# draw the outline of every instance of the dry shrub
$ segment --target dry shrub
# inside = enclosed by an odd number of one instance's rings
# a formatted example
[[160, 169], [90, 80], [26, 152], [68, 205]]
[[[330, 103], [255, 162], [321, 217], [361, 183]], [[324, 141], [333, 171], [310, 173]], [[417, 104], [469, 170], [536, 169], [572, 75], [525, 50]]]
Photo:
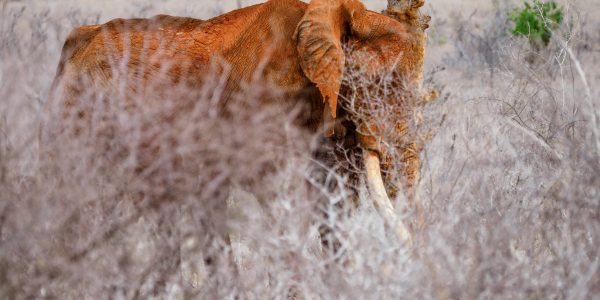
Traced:
[[[41, 233], [38, 238], [19, 242], [12, 239], [5, 247], [34, 243], [44, 252], [21, 251], [21, 258], [6, 271], [12, 274], [19, 274], [12, 268], [28, 260], [36, 278], [25, 286], [24, 295], [36, 294], [39, 289], [46, 289], [47, 295], [92, 295], [105, 292], [107, 287], [127, 296], [169, 293], [168, 282], [180, 282], [180, 248], [186, 241], [201, 253], [194, 254], [206, 261], [192, 273], [196, 276], [193, 293], [214, 293], [219, 296], [224, 290], [215, 290], [222, 282], [231, 280], [236, 274], [228, 243], [229, 221], [239, 219], [228, 215], [227, 202], [237, 202], [231, 198], [239, 190], [258, 198], [261, 205], [268, 205], [282, 193], [298, 191], [297, 201], [305, 200], [307, 208], [314, 206], [306, 188], [305, 180], [310, 160], [310, 135], [293, 123], [301, 107], [261, 103], [267, 97], [279, 100], [274, 88], [258, 82], [250, 83], [226, 104], [221, 103], [226, 75], [216, 74], [207, 78], [202, 88], [191, 90], [183, 86], [174, 87], [166, 93], [150, 88], [135, 95], [97, 92], [99, 88], [83, 90], [76, 102], [65, 108], [64, 104], [52, 99], [43, 115], [45, 119], [41, 124], [40, 166], [35, 175], [27, 179], [34, 182], [22, 187], [16, 186], [14, 193], [24, 198], [24, 202], [8, 205], [11, 210], [33, 210], [42, 215], [31, 216], [32, 229]], [[98, 277], [107, 279], [95, 290], [89, 288]], [[17, 288], [23, 285], [18, 276], [11, 275]], [[65, 286], [46, 286], [49, 281], [59, 282]], [[123, 83], [127, 78], [115, 77], [113, 83]], [[91, 87], [93, 83], [82, 79], [82, 86]], [[69, 265], [82, 271], [62, 268]], [[221, 279], [216, 273], [229, 275]]]
[[[202, 88], [190, 91], [183, 87], [161, 94], [151, 89], [129, 100], [118, 94], [86, 94], [64, 119], [56, 106], [44, 113], [61, 39], [66, 34], [50, 12], [44, 16], [26, 16], [4, 7], [1, 20], [0, 95], [0, 295], [4, 298], [167, 298], [283, 298], [301, 296], [308, 298], [391, 298], [406, 299], [459, 298], [593, 298], [600, 290], [598, 258], [600, 227], [598, 106], [599, 92], [592, 84], [597, 74], [580, 74], [598, 62], [589, 50], [574, 39], [565, 45], [555, 41], [555, 63], [531, 65], [518, 47], [500, 47], [493, 84], [464, 75], [461, 59], [431, 79], [447, 96], [424, 108], [424, 121], [420, 123], [418, 99], [390, 77], [366, 78], [347, 73], [346, 84], [355, 91], [345, 96], [344, 105], [359, 118], [375, 114], [384, 127], [384, 141], [395, 158], [388, 172], [389, 180], [400, 189], [403, 178], [399, 148], [432, 132], [422, 152], [422, 178], [414, 193], [424, 207], [423, 224], [414, 228], [415, 247], [410, 249], [386, 229], [383, 221], [369, 204], [356, 148], [344, 147], [343, 168], [333, 169], [312, 154], [323, 150], [318, 138], [293, 123], [303, 108], [275, 103], [258, 110], [258, 99], [282, 97], [266, 82], [251, 82], [231, 102], [245, 105], [222, 105], [222, 74], [215, 73]], [[22, 40], [18, 30], [20, 21], [40, 30], [31, 40]], [[399, 113], [408, 120], [410, 131], [403, 135], [394, 128]], [[38, 129], [41, 125], [53, 137], [38, 147]], [[470, 71], [487, 76], [489, 65], [477, 64]], [[410, 208], [402, 211], [402, 217], [414, 222], [418, 215]], [[368, 106], [354, 106], [352, 99], [364, 101]], [[78, 108], [89, 113], [82, 120]], [[357, 207], [342, 204], [357, 200]], [[33, 46], [43, 40], [46, 47]], [[578, 49], [573, 57], [567, 49]], [[399, 102], [381, 101], [392, 97]]]
[[[422, 154], [424, 162], [421, 196], [425, 205], [427, 227], [423, 230], [421, 256], [428, 265], [438, 298], [573, 298], [582, 299], [592, 297], [598, 288], [598, 237], [599, 231], [596, 181], [598, 177], [597, 90], [591, 90], [584, 82], [595, 77], [579, 72], [577, 65], [595, 63], [590, 52], [575, 56], [570, 49], [578, 49], [577, 31], [570, 34], [571, 40], [560, 39], [557, 33], [549, 48], [535, 54], [536, 60], [531, 60], [532, 50], [528, 45], [507, 36], [495, 36], [501, 40], [482, 43], [476, 24], [465, 23], [473, 32], [456, 41], [458, 49], [466, 49], [464, 45], [499, 45], [491, 49], [496, 65], [473, 64], [475, 56], [485, 53], [477, 47], [468, 48], [467, 54], [453, 52], [447, 61], [456, 61], [455, 67], [436, 75], [451, 96], [428, 109], [425, 124], [433, 127], [436, 134]], [[587, 31], [594, 27], [574, 27]], [[459, 66], [472, 65], [461, 72]], [[494, 71], [493, 78], [486, 75]]]

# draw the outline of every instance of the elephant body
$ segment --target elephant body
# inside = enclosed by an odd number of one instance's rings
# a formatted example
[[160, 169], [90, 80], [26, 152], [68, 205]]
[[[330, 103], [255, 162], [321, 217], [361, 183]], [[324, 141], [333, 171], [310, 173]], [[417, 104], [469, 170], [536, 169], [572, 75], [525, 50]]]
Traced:
[[[216, 71], [210, 66], [212, 61], [218, 59], [230, 68], [224, 98], [239, 89], [241, 83], [250, 81], [261, 64], [265, 64], [261, 72], [265, 79], [280, 87], [289, 95], [295, 95], [314, 87], [300, 68], [296, 44], [292, 39], [296, 25], [302, 17], [307, 5], [298, 0], [277, 0], [240, 9], [207, 21], [189, 18], [161, 15], [148, 19], [116, 19], [102, 25], [85, 26], [73, 29], [64, 45], [52, 93], [63, 92], [57, 98], [68, 104], [77, 101], [81, 80], [91, 80], [97, 88], [116, 89], [117, 82], [111, 79], [115, 74], [126, 75], [127, 89], [135, 92], [141, 87], [156, 83], [157, 77], [162, 76], [159, 81], [169, 81], [168, 85], [182, 83], [192, 87], [201, 86], [207, 73]], [[123, 60], [127, 63], [125, 70], [121, 69]]]

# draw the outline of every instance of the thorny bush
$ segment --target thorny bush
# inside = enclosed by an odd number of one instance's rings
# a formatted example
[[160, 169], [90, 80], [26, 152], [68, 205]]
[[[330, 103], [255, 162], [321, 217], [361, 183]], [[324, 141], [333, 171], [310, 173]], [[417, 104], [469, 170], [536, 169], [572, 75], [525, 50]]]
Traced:
[[[51, 10], [39, 15], [15, 6], [2, 5], [0, 27], [0, 294], [3, 298], [86, 297], [145, 298], [149, 297], [260, 298], [312, 297], [317, 298], [387, 298], [410, 299], [455, 298], [591, 298], [600, 292], [599, 240], [600, 236], [600, 128], [598, 121], [599, 90], [589, 83], [599, 77], [585, 66], [600, 63], [590, 54], [600, 41], [576, 40], [594, 26], [581, 27], [581, 34], [551, 49], [550, 59], [529, 64], [519, 44], [506, 44], [494, 61], [494, 86], [483, 77], [463, 76], [462, 61], [474, 56], [476, 48], [464, 48], [463, 56], [453, 57], [458, 63], [428, 79], [445, 88], [446, 98], [426, 106], [422, 117], [418, 110], [401, 110], [409, 121], [409, 137], [424, 140], [422, 176], [414, 192], [425, 213], [419, 226], [414, 226], [415, 247], [410, 248], [385, 231], [384, 222], [368, 203], [368, 196], [355, 158], [349, 152], [343, 169], [332, 169], [315, 158], [320, 139], [294, 125], [293, 119], [303, 108], [274, 104], [259, 112], [254, 108], [258, 97], [281, 97], [267, 82], [251, 82], [239, 95], [246, 106], [231, 106], [227, 119], [218, 111], [223, 74], [216, 73], [204, 87], [191, 93], [183, 88], [164, 94], [149, 89], [133, 99], [139, 109], [126, 111], [123, 95], [85, 95], [77, 105], [91, 114], [82, 122], [76, 112], [54, 125], [43, 110], [55, 68], [64, 35], [61, 13]], [[367, 102], [386, 121], [398, 110], [380, 98], [383, 92], [397, 95], [411, 107], [416, 97], [407, 97], [388, 82], [375, 80], [381, 87]], [[348, 111], [361, 112], [351, 99], [365, 100], [364, 88], [374, 80], [346, 75], [347, 88], [358, 93], [345, 96]], [[388, 121], [387, 139], [391, 152], [403, 143]], [[54, 133], [53, 138], [39, 145], [37, 137], [40, 127]], [[406, 207], [401, 215], [412, 223], [419, 221], [414, 209]], [[465, 26], [462, 45], [479, 43]], [[388, 170], [390, 178], [402, 178], [397, 165]], [[469, 72], [488, 72], [486, 65], [477, 65]], [[582, 41], [592, 46], [577, 48]], [[358, 199], [356, 207], [345, 204]]]

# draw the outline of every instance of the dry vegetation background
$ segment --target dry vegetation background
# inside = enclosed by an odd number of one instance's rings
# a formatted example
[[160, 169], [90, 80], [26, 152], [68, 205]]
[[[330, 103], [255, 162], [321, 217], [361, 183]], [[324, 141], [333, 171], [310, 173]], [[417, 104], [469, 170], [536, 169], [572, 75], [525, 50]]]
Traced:
[[[38, 129], [45, 124], [43, 110], [64, 39], [71, 27], [122, 17], [147, 16], [162, 13], [208, 18], [250, 2], [176, 1], [4, 1], [0, 3], [0, 298], [154, 298], [285, 298], [299, 294], [306, 298], [375, 299], [469, 299], [473, 298], [556, 299], [600, 299], [600, 287], [600, 4], [597, 0], [562, 2], [567, 17], [547, 49], [534, 53], [527, 40], [509, 36], [506, 10], [521, 4], [517, 1], [429, 1], [425, 9], [432, 15], [427, 58], [427, 84], [439, 89], [441, 98], [423, 109], [422, 136], [433, 134], [422, 153], [422, 179], [416, 191], [425, 208], [425, 225], [415, 232], [415, 248], [408, 247], [384, 230], [383, 220], [366, 204], [350, 214], [340, 204], [349, 198], [344, 175], [324, 168], [311, 159], [315, 139], [289, 122], [298, 108], [277, 106], [257, 114], [251, 107], [231, 108], [234, 118], [226, 121], [212, 112], [219, 98], [220, 77], [212, 79], [169, 130], [160, 122], [170, 113], [183, 109], [177, 105], [153, 106], [132, 115], [118, 111], [119, 97], [104, 111], [92, 98], [88, 104], [95, 108], [93, 124], [79, 141], [60, 136], [51, 143], [60, 154], [51, 158], [39, 155]], [[135, 153], [136, 144], [148, 142], [163, 145], [157, 158], [144, 163], [144, 153]], [[239, 96], [254, 99], [270, 90], [257, 82]], [[171, 199], [160, 203], [138, 200], [140, 194]], [[185, 167], [175, 167], [168, 163], [174, 154], [185, 159]], [[325, 238], [337, 246], [323, 248], [318, 240], [325, 227]], [[382, 9], [385, 1], [365, 1], [371, 9]], [[132, 170], [141, 160], [148, 168], [140, 174]], [[357, 184], [362, 200], [366, 199], [364, 184]], [[402, 217], [413, 221], [414, 213], [409, 210]]]

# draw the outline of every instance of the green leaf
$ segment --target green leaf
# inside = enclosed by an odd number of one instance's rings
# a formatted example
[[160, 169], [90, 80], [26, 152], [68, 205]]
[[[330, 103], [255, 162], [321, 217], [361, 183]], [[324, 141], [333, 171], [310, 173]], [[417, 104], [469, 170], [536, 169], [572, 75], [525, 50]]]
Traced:
[[564, 15], [563, 10], [555, 1], [545, 2], [538, 0], [534, 0], [533, 3], [525, 0], [523, 9], [516, 9], [507, 13], [508, 19], [514, 23], [514, 28], [510, 31], [513, 35], [526, 37], [532, 42], [541, 42], [545, 45], [548, 45], [551, 39], [552, 33], [552, 29], [555, 28], [562, 23]]

